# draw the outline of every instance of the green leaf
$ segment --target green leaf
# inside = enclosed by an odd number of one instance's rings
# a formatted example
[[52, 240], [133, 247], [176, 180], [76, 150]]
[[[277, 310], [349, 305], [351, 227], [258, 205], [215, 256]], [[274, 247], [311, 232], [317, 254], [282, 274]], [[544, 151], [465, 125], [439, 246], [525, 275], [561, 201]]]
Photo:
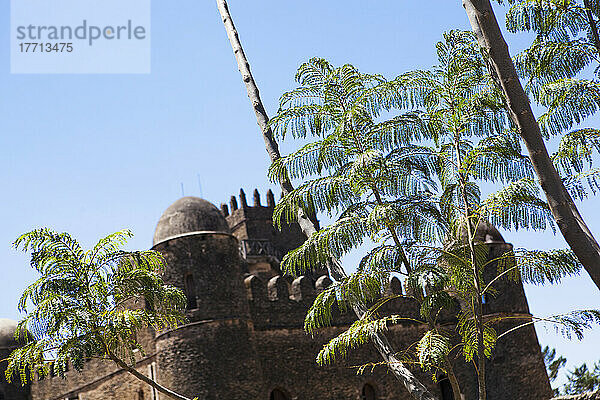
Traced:
[[451, 344], [449, 339], [435, 331], [430, 330], [425, 333], [418, 343], [416, 349], [419, 362], [422, 369], [426, 371], [430, 371], [443, 365], [451, 349]]

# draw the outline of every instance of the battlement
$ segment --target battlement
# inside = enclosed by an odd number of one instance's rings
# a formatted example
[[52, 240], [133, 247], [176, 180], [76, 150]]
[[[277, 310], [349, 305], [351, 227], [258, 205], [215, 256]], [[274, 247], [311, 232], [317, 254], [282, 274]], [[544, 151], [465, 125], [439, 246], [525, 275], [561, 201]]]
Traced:
[[275, 200], [273, 192], [269, 190], [266, 195], [266, 204], [263, 205], [259, 191], [254, 188], [253, 195], [253, 203], [249, 206], [244, 190], [240, 188], [239, 197], [231, 196], [229, 204], [221, 204], [221, 212], [225, 217], [233, 234], [240, 240], [247, 239], [272, 239], [275, 232], [272, 222], [273, 213], [275, 206]]
[[243, 189], [240, 189], [239, 198], [239, 205], [236, 197], [231, 195], [229, 206], [223, 202], [221, 205], [221, 211], [225, 217], [230, 216], [230, 211], [232, 215], [239, 210], [258, 209], [262, 209], [264, 208], [271, 209], [271, 215], [273, 210], [275, 206], [275, 201], [273, 192], [269, 189], [266, 195], [266, 206], [261, 205], [261, 198], [258, 189], [254, 189], [253, 194], [253, 206], [249, 206], [247, 202], [246, 195]]
[[[301, 276], [291, 281], [285, 277], [280, 275], [275, 276], [266, 281], [254, 275], [249, 275], [244, 279], [251, 316], [255, 329], [260, 330], [287, 328], [302, 328], [306, 314], [317, 295], [328, 287], [332, 282], [328, 276], [322, 275], [315, 281], [307, 276]], [[381, 309], [382, 314], [399, 314], [405, 317], [419, 319], [419, 308], [417, 302], [411, 297], [397, 297], [387, 302]], [[334, 310], [334, 326], [348, 326], [357, 319], [351, 310], [343, 312], [336, 308]], [[390, 282], [385, 294], [392, 295], [402, 295], [402, 284], [395, 276]]]

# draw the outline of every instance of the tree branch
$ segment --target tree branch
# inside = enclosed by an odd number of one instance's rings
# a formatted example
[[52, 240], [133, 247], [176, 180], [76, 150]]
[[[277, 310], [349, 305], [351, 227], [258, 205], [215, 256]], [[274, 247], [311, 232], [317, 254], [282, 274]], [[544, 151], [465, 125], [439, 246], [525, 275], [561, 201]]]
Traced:
[[179, 400], [193, 400], [189, 398], [179, 394], [159, 384], [155, 381], [146, 376], [138, 371], [110, 352], [107, 347], [107, 352], [110, 359], [118, 365], [119, 367], [128, 372], [140, 380], [151, 386], [171, 398]]

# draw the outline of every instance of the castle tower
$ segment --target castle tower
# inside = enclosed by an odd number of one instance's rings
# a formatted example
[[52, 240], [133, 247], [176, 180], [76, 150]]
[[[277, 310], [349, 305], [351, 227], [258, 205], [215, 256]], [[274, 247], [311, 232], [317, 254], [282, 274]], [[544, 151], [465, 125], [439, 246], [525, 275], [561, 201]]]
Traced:
[[[0, 361], [0, 400], [27, 400], [30, 398], [29, 393], [29, 386], [22, 387], [18, 381], [18, 376], [14, 378], [18, 382], [9, 383], [6, 381], [5, 372], [7, 365], [7, 361]], [[20, 346], [14, 337], [17, 326], [17, 322], [9, 319], [0, 319], [0, 360], [5, 360], [13, 350]]]
[[[263, 200], [257, 189], [254, 190], [251, 205], [249, 205], [244, 191], [240, 188], [239, 201], [235, 196], [231, 197], [229, 206], [222, 204], [221, 209], [233, 234], [240, 242], [240, 250], [248, 265], [249, 272], [265, 281], [282, 273], [279, 267], [280, 261], [287, 252], [298, 247], [306, 240], [298, 224], [283, 224], [280, 231], [273, 226], [273, 212], [275, 208], [275, 201], [273, 193], [270, 189]], [[315, 278], [327, 272], [323, 270], [314, 274]]]
[[185, 395], [209, 400], [216, 399], [240, 399], [258, 398], [257, 394], [260, 389], [256, 354], [250, 340], [250, 326], [246, 290], [243, 283], [242, 270], [243, 261], [240, 256], [238, 240], [231, 234], [225, 218], [215, 206], [204, 200], [193, 197], [185, 197], [178, 200], [165, 211], [158, 223], [155, 231], [153, 248], [164, 255], [168, 265], [164, 274], [164, 281], [185, 291], [187, 298], [187, 309], [188, 323], [173, 330], [156, 334], [156, 341], [158, 370], [157, 374], [159, 382]]

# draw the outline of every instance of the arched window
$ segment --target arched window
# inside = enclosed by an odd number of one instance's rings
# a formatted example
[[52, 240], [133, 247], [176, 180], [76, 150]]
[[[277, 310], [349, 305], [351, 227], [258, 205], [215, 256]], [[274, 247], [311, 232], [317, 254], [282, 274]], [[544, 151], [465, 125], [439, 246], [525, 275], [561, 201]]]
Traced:
[[443, 375], [438, 380], [440, 388], [442, 400], [454, 400], [454, 397], [452, 387], [450, 382], [447, 376]]
[[187, 274], [185, 280], [185, 289], [187, 301], [187, 309], [196, 309], [197, 307], [196, 289], [193, 274]]
[[270, 400], [291, 400], [290, 396], [288, 395], [283, 391], [279, 389], [275, 389], [271, 392], [270, 396]]
[[362, 391], [362, 395], [361, 399], [364, 400], [376, 400], [376, 393], [375, 389], [372, 385], [368, 384], [364, 384]]

